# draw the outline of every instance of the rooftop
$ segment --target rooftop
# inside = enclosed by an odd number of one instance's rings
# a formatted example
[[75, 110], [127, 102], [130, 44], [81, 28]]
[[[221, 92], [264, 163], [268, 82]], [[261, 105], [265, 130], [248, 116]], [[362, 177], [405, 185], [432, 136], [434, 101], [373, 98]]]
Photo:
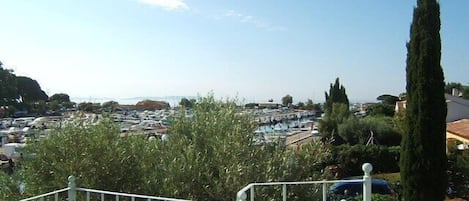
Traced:
[[469, 119], [463, 119], [461, 120], [456, 121], [448, 123], [447, 124], [447, 132], [449, 132], [455, 135], [457, 135], [464, 138], [469, 139]]

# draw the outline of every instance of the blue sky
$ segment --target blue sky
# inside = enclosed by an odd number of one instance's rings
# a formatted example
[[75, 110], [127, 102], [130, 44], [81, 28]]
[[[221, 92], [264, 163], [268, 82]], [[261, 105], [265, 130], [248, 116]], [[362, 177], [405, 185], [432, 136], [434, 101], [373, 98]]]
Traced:
[[[25, 75], [37, 80], [49, 95], [62, 92], [74, 97], [96, 98], [105, 97], [114, 99], [149, 96], [190, 96], [205, 95], [210, 92], [220, 97], [236, 97], [250, 101], [265, 101], [271, 98], [278, 101], [287, 94], [292, 95], [295, 103], [310, 98], [317, 102], [324, 102], [324, 93], [337, 76], [346, 88], [349, 98], [353, 101], [372, 101], [381, 94], [398, 94], [405, 91], [405, 65], [406, 53], [405, 44], [408, 40], [413, 8], [416, 1], [404, 0], [361, 0], [347, 1], [313, 0], [280, 1], [226, 0], [36, 0], [0, 1], [0, 59], [6, 68], [13, 69], [17, 75]], [[441, 0], [441, 10], [442, 64], [447, 82], [460, 82], [469, 86], [469, 0]]]

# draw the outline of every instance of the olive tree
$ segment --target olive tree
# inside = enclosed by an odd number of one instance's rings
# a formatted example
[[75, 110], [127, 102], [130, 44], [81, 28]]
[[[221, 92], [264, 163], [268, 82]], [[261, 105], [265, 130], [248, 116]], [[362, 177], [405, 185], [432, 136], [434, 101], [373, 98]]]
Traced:
[[[171, 121], [169, 134], [161, 140], [149, 140], [141, 135], [131, 136], [121, 136], [118, 125], [105, 118], [92, 125], [79, 122], [67, 124], [59, 130], [54, 131], [44, 138], [27, 146], [25, 158], [21, 168], [16, 174], [21, 176], [20, 180], [26, 184], [25, 196], [35, 195], [64, 187], [66, 178], [70, 175], [77, 176], [77, 186], [88, 188], [198, 200], [232, 200], [238, 190], [252, 182], [320, 180], [326, 159], [330, 157], [330, 152], [320, 143], [307, 144], [300, 149], [289, 149], [274, 143], [262, 145], [254, 144], [252, 139], [256, 126], [253, 116], [240, 112], [234, 100], [219, 101], [210, 96], [198, 100], [190, 117], [186, 116], [183, 108]], [[262, 195], [274, 196], [266, 199], [279, 198], [277, 193], [270, 192], [273, 189], [260, 189]], [[307, 195], [300, 194], [300, 189], [295, 189], [299, 192], [288, 196], [294, 200], [305, 200]], [[4, 181], [14, 187], [14, 181]], [[9, 191], [1, 189], [8, 195], [12, 195]]]

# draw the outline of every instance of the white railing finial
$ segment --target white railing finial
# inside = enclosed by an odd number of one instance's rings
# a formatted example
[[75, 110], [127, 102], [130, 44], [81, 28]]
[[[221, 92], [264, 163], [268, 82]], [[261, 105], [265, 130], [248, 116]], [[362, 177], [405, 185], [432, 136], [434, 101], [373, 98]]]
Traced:
[[68, 189], [69, 187], [68, 194], [68, 201], [76, 201], [76, 188], [75, 177], [73, 176], [69, 176], [68, 179]]
[[371, 201], [372, 187], [372, 181], [371, 172], [373, 168], [371, 164], [370, 163], [366, 163], [362, 165], [362, 169], [364, 173], [363, 180], [363, 201]]
[[373, 166], [369, 163], [365, 163], [362, 165], [362, 169], [363, 171], [365, 176], [371, 176], [371, 174], [370, 174], [373, 168]]

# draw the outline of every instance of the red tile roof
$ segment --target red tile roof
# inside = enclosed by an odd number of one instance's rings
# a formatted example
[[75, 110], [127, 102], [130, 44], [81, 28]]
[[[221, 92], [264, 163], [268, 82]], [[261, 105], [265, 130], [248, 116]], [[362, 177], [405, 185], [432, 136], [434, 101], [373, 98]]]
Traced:
[[469, 139], [469, 119], [463, 119], [461, 120], [456, 121], [448, 123], [447, 124], [447, 132], [449, 132], [455, 135], [457, 135], [464, 138]]

